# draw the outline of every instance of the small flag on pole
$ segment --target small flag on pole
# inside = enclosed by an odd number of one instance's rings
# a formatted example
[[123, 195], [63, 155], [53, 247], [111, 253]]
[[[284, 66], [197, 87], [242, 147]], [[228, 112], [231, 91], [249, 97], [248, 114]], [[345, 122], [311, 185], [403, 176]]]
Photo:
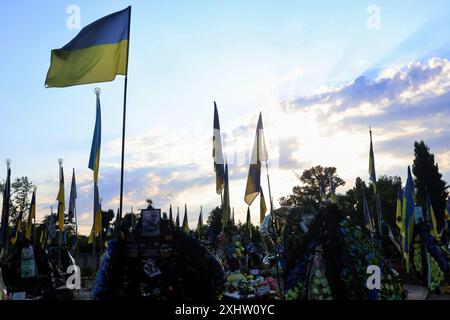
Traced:
[[77, 197], [76, 184], [75, 175], [75, 171], [73, 168], [73, 172], [71, 186], [69, 202], [68, 217], [69, 220], [73, 221], [76, 215], [76, 201]]
[[437, 222], [432, 204], [431, 198], [427, 189], [426, 190], [426, 219], [428, 224], [431, 224], [431, 234], [436, 240], [440, 240], [439, 234], [437, 230]]
[[202, 208], [202, 206], [199, 214], [199, 215], [197, 227], [197, 232], [199, 233], [199, 237], [200, 235], [201, 229], [203, 226]]
[[222, 147], [222, 141], [220, 127], [219, 117], [216, 102], [214, 102], [214, 114], [213, 137], [213, 153], [212, 153], [214, 161], [214, 168], [216, 175], [216, 193], [220, 195], [223, 190], [224, 186], [224, 159]]
[[26, 228], [26, 240], [27, 238], [30, 242], [31, 240], [32, 230], [33, 226], [33, 222], [36, 216], [36, 190], [34, 190], [32, 196], [28, 218]]
[[403, 192], [402, 190], [401, 183], [398, 188], [398, 192], [396, 204], [396, 224], [398, 227], [400, 231], [400, 233], [404, 238], [404, 230], [402, 220], [403, 220], [402, 213]]
[[249, 170], [246, 188], [244, 200], [250, 206], [261, 190], [260, 178], [261, 174], [261, 161], [267, 161], [268, 155], [265, 143], [263, 128], [262, 114], [260, 113], [257, 126], [256, 133]]
[[8, 237], [8, 231], [10, 208], [10, 199], [11, 179], [11, 175], [10, 162], [11, 161], [7, 160], [7, 176], [3, 193], [2, 212], [0, 234], [0, 242], [2, 249], [6, 249], [7, 245]]
[[126, 75], [128, 60], [129, 32], [131, 6], [121, 11], [111, 14], [100, 19], [83, 28], [74, 39], [60, 49], [51, 50], [51, 64], [47, 74], [45, 85], [48, 87], [63, 87], [100, 82], [113, 81], [117, 75]]
[[250, 240], [252, 237], [252, 226], [251, 222], [250, 207], [248, 207], [246, 221], [246, 225], [248, 232]]
[[370, 175], [369, 180], [372, 182], [374, 190], [374, 193], [376, 193], [376, 187], [377, 179], [376, 181], [375, 163], [374, 152], [372, 138], [372, 132], [370, 128], [370, 143], [369, 162], [369, 173]]
[[21, 211], [18, 216], [16, 222], [15, 228], [13, 232], [13, 236], [11, 239], [11, 243], [14, 245], [17, 241], [22, 231], [22, 226], [23, 212]]
[[180, 222], [179, 211], [179, 207], [177, 207], [177, 211], [176, 222], [176, 227], [179, 228], [180, 228]]
[[364, 215], [365, 227], [373, 234], [375, 231], [374, 227], [373, 222], [372, 216], [369, 208], [365, 192], [363, 196], [363, 201]]
[[410, 167], [408, 165], [408, 174], [405, 188], [403, 197], [402, 212], [402, 217], [405, 234], [403, 243], [404, 253], [406, 260], [406, 269], [408, 273], [410, 269], [410, 249], [412, 241], [412, 235], [414, 224], [414, 214], [415, 210], [414, 195], [414, 184], [412, 178]]
[[188, 232], [189, 230], [188, 222], [187, 211], [187, 206], [185, 203], [185, 209], [183, 221], [182, 227], [185, 232]]
[[58, 220], [58, 225], [60, 232], [64, 232], [64, 222], [65, 202], [65, 198], [64, 177], [64, 172], [62, 164], [62, 159], [58, 160], [60, 167], [59, 182], [59, 191], [56, 199], [58, 202], [58, 210], [57, 214]]
[[169, 214], [169, 221], [172, 222], [173, 222], [173, 215], [172, 210], [172, 206], [170, 203]]

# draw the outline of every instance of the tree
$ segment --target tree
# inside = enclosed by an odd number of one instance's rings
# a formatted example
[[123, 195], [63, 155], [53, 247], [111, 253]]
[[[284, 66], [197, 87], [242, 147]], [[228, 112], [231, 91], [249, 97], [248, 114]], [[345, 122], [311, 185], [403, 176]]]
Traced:
[[207, 230], [210, 230], [211, 227], [213, 230], [214, 237], [217, 237], [222, 231], [222, 211], [219, 207], [215, 207], [217, 208], [213, 209], [208, 217], [206, 222]]
[[[34, 186], [32, 182], [27, 176], [14, 179], [11, 184], [10, 213], [10, 217], [9, 221], [11, 226], [15, 225], [18, 216], [20, 212], [23, 212], [23, 220], [25, 220], [27, 216], [31, 200], [31, 194], [35, 186]], [[3, 194], [5, 186], [5, 182], [0, 182], [0, 192]]]
[[[376, 219], [376, 201], [373, 189], [368, 187], [365, 182], [359, 176], [355, 182], [355, 186], [347, 191], [345, 196], [340, 198], [341, 200], [340, 204], [343, 210], [359, 225], [364, 228], [365, 226], [365, 221], [363, 203], [364, 193], [365, 195], [373, 218]], [[396, 202], [399, 185], [401, 185], [401, 178], [397, 176], [380, 176], [377, 181], [377, 192], [380, 199], [382, 216], [384, 221], [390, 226], [392, 230], [397, 230], [395, 221], [396, 217]]]
[[430, 153], [429, 147], [423, 141], [417, 142], [414, 143], [414, 151], [415, 157], [412, 170], [415, 177], [414, 181], [417, 189], [417, 200], [425, 212], [426, 206], [425, 202], [426, 189], [428, 190], [435, 213], [439, 229], [444, 225], [444, 212], [448, 196], [447, 187], [448, 189], [447, 183], [443, 180], [437, 163], [435, 163], [434, 154]]
[[298, 177], [301, 183], [301, 185], [293, 187], [292, 194], [285, 197], [281, 197], [279, 200], [280, 206], [289, 206], [312, 205], [316, 206], [320, 201], [320, 183], [323, 178], [328, 191], [330, 186], [330, 181], [329, 176], [332, 175], [335, 188], [336, 189], [340, 186], [344, 186], [346, 182], [338, 176], [334, 167], [328, 167], [316, 166], [304, 171], [301, 176]]

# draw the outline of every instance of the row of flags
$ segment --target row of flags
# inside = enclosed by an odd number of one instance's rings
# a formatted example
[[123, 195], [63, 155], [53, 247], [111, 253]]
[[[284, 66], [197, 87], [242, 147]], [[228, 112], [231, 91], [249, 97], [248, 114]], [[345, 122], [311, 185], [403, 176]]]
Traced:
[[[423, 219], [429, 226], [431, 236], [436, 240], [440, 240], [440, 236], [437, 227], [437, 222], [430, 195], [427, 188], [425, 188], [425, 216], [423, 216], [422, 209], [417, 202], [416, 192], [410, 166], [408, 166], [406, 183], [404, 188], [399, 184], [397, 195], [396, 206], [395, 221], [401, 236], [401, 245], [406, 264], [407, 273], [410, 268], [410, 258], [413, 232], [416, 219]], [[375, 170], [375, 160], [372, 139], [372, 132], [370, 129], [369, 173], [369, 179], [373, 187], [375, 199], [380, 236], [381, 234], [381, 228], [382, 216], [380, 200], [376, 187], [377, 180]], [[370, 210], [365, 193], [363, 196], [363, 204], [365, 224], [366, 228], [373, 234], [376, 232], [375, 227], [375, 223]], [[449, 210], [447, 204], [444, 215], [446, 225], [450, 220]]]
[[[214, 169], [216, 177], [216, 194], [221, 195], [222, 221], [222, 229], [232, 220], [234, 225], [234, 211], [231, 217], [231, 210], [229, 186], [229, 175], [228, 164], [224, 155], [218, 110], [216, 102], [214, 102], [213, 140], [213, 150], [212, 155], [214, 163]], [[264, 137], [262, 115], [260, 114], [258, 120], [255, 138], [246, 186], [244, 200], [247, 204], [249, 208], [259, 194], [260, 198], [260, 224], [264, 220], [267, 209], [266, 203], [261, 185], [261, 165], [262, 161], [268, 161], [268, 154]], [[248, 208], [247, 215], [247, 223], [250, 223], [250, 211]]]
[[[172, 206], [170, 203], [169, 212], [169, 221], [173, 223], [174, 222], [176, 227], [181, 229], [187, 232], [191, 229], [189, 229], [188, 220], [187, 206], [185, 203], [185, 207], [183, 221], [181, 225], [180, 224], [180, 216], [179, 207], [177, 207], [177, 214], [175, 220], [175, 222], [173, 218]], [[203, 207], [200, 207], [200, 211], [196, 230], [197, 233], [200, 233], [203, 226]]]

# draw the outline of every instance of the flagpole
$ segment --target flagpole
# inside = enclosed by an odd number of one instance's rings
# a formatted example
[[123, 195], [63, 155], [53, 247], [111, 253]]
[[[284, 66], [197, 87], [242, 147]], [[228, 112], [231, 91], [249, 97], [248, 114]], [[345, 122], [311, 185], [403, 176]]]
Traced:
[[[61, 250], [62, 236], [62, 232], [61, 228], [59, 228], [58, 241], [58, 266], [61, 267]], [[63, 159], [58, 159], [59, 167], [59, 181], [61, 181], [61, 175], [62, 165]], [[59, 215], [59, 211], [60, 203], [58, 203], [58, 213]], [[59, 221], [60, 217], [58, 215], [58, 227], [59, 225]], [[64, 214], [64, 212], [61, 213]]]
[[[275, 226], [276, 220], [275, 222], [275, 217], [273, 213], [273, 204], [271, 191], [270, 182], [269, 171], [268, 162], [267, 160], [265, 161], [266, 167], [266, 171], [268, 186], [269, 193], [270, 209], [272, 229], [272, 233], [273, 233], [276, 238], [277, 236]], [[279, 286], [279, 292], [282, 298], [284, 296], [281, 281], [279, 266], [279, 257], [278, 250], [276, 247], [276, 266], [277, 278]], [[277, 242], [275, 238], [275, 247]]]
[[129, 37], [127, 45], [127, 56], [125, 77], [124, 84], [124, 89], [123, 112], [122, 135], [122, 143], [121, 166], [121, 170], [120, 193], [120, 203], [119, 207], [120, 213], [120, 217], [124, 216], [123, 215], [123, 195], [124, 173], [124, 162], [125, 144], [126, 122], [126, 116], [127, 98], [128, 76], [129, 49], [130, 41], [130, 35], [131, 13], [131, 5], [130, 7], [128, 23], [128, 27]]

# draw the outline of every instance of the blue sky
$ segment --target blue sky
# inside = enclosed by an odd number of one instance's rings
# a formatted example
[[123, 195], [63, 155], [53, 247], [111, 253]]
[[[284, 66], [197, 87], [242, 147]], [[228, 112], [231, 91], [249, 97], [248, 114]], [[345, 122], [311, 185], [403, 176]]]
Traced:
[[[345, 5], [330, 1], [35, 1], [8, 2], [0, 13], [1, 60], [2, 74], [0, 127], [4, 133], [0, 143], [0, 159], [12, 158], [13, 176], [28, 175], [38, 186], [39, 216], [44, 215], [56, 200], [59, 157], [64, 159], [68, 191], [71, 167], [76, 169], [81, 195], [77, 205], [87, 231], [91, 221], [92, 201], [91, 174], [87, 168], [95, 116], [95, 86], [102, 88], [102, 152], [100, 186], [105, 207], [117, 208], [123, 80], [120, 76], [115, 82], [62, 89], [44, 89], [44, 81], [49, 65], [51, 49], [62, 47], [79, 32], [66, 27], [68, 5], [80, 6], [81, 27], [105, 15], [132, 5], [132, 13], [127, 131], [126, 207], [141, 208], [146, 197], [151, 197], [165, 210], [169, 203], [182, 207], [187, 202], [191, 221], [194, 227], [200, 205], [206, 212], [221, 201], [214, 194], [211, 149], [213, 99], [218, 103], [223, 134], [229, 158], [237, 151], [239, 158], [251, 149], [254, 129], [259, 111], [263, 112], [268, 143], [271, 152], [274, 199], [287, 194], [296, 181], [295, 174], [314, 164], [335, 165], [351, 187], [356, 176], [367, 177], [367, 126], [374, 125], [378, 173], [405, 175], [406, 167], [412, 160], [412, 144], [415, 139], [425, 139], [436, 154], [446, 178], [450, 178], [450, 160], [446, 115], [448, 80], [447, 60], [450, 55], [449, 7], [447, 1], [348, 1]], [[231, 167], [231, 201], [239, 219], [245, 220], [244, 191], [247, 166], [239, 163]], [[367, 27], [368, 7], [377, 5], [381, 14], [381, 28], [373, 31]]]

